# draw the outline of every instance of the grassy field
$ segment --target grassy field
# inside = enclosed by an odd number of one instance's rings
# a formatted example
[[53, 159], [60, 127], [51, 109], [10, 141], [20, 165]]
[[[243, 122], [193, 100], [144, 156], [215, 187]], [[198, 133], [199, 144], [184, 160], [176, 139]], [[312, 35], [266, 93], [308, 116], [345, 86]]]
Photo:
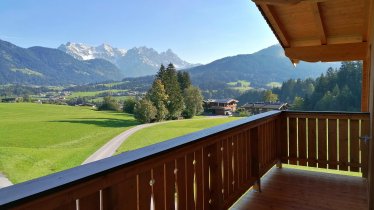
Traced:
[[246, 91], [254, 88], [250, 87], [250, 82], [249, 82], [245, 80], [239, 80], [235, 82], [231, 82], [227, 83], [230, 87], [232, 89], [237, 90], [243, 92], [245, 92]]
[[17, 183], [59, 171], [79, 165], [89, 156], [109, 140], [123, 131], [134, 125], [138, 124], [131, 115], [127, 115], [123, 113], [107, 112], [102, 112], [91, 110], [88, 108], [52, 105], [30, 104], [25, 103], [15, 104], [8, 104], [0, 103], [0, 172], [4, 173], [12, 182]]
[[237, 117], [231, 117], [227, 118], [200, 118], [188, 120], [175, 121], [171, 121], [163, 124], [156, 125], [151, 127], [145, 128], [135, 133], [128, 138], [121, 146], [116, 153], [118, 154], [122, 152], [136, 149], [153, 144], [166, 140], [184, 135], [190, 133], [194, 132], [218, 125], [240, 119], [242, 119]]
[[92, 97], [102, 93], [113, 93], [122, 92], [125, 90], [102, 90], [104, 91], [99, 91], [83, 92], [72, 92], [72, 93], [68, 98], [85, 97]]
[[283, 85], [281, 83], [277, 82], [270, 82], [265, 85], [268, 86], [270, 88], [279, 88]]

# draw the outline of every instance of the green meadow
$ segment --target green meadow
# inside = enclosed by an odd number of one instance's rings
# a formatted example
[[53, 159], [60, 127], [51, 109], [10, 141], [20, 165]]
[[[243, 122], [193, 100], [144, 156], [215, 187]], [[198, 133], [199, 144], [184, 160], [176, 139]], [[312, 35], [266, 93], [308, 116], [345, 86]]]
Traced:
[[121, 146], [117, 151], [117, 154], [120, 153], [131, 150], [134, 150], [146, 146], [184, 135], [218, 125], [240, 119], [242, 119], [237, 117], [229, 117], [227, 118], [196, 118], [188, 120], [172, 121], [148, 127], [138, 131], [129, 137]]
[[109, 93], [113, 93], [122, 92], [125, 90], [105, 90], [101, 91], [96, 91], [80, 92], [72, 92], [72, 93], [68, 98], [85, 97], [93, 97], [99, 95], [97, 94]]
[[53, 105], [19, 103], [15, 104], [8, 104], [0, 103], [0, 172], [4, 173], [14, 184], [73, 167], [81, 164], [90, 155], [112, 138], [127, 129], [138, 124], [131, 115], [113, 112], [100, 112], [84, 107], [77, 107]]

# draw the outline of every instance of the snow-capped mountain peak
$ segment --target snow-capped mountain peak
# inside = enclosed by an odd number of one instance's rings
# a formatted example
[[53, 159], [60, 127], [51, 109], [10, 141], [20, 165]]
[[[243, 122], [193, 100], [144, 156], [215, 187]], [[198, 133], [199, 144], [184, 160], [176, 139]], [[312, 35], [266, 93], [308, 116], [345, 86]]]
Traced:
[[120, 57], [125, 55], [127, 50], [123, 49], [113, 48], [111, 45], [107, 44], [103, 44], [96, 47], [80, 43], [67, 42], [66, 44], [63, 44], [58, 47], [58, 49], [63, 51], [77, 59], [82, 60], [88, 60], [98, 58], [104, 59], [116, 64], [116, 60]]
[[111, 62], [123, 71], [124, 75], [131, 77], [150, 75], [155, 74], [158, 70], [161, 64], [166, 65], [170, 63], [173, 63], [177, 69], [183, 69], [192, 67], [197, 65], [191, 64], [185, 61], [180, 58], [170, 49], [164, 52], [159, 53], [154, 49], [143, 46], [139, 47], [135, 47], [128, 50], [117, 48], [115, 48], [110, 45], [105, 43], [95, 47], [88, 45], [80, 43], [68, 42], [59, 46], [58, 49], [63, 51], [77, 59], [82, 60], [96, 59], [97, 58], [104, 59]]

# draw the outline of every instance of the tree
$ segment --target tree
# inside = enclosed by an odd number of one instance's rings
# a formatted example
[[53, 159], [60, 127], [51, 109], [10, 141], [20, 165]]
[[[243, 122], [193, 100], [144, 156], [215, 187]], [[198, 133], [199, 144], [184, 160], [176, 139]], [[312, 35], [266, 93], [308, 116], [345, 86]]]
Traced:
[[292, 106], [292, 109], [295, 110], [302, 110], [304, 106], [304, 99], [298, 96], [297, 95], [294, 99]]
[[265, 91], [263, 100], [266, 102], [274, 102], [278, 101], [278, 96], [277, 94], [273, 94], [271, 90], [266, 90], [268, 91]]
[[182, 115], [186, 118], [191, 118], [196, 115], [201, 113], [203, 110], [203, 98], [202, 96], [199, 88], [192, 86], [191, 86], [184, 90], [184, 95], [183, 93], [184, 99], [185, 108], [183, 111]]
[[177, 74], [178, 81], [180, 86], [180, 88], [182, 92], [183, 93], [185, 89], [186, 89], [191, 86], [191, 81], [189, 73], [185, 71], [179, 71]]
[[183, 109], [184, 104], [177, 77], [177, 72], [173, 64], [171, 62], [163, 73], [160, 68], [160, 70], [158, 75], [160, 75], [161, 81], [165, 88], [165, 91], [169, 98], [168, 99], [166, 106], [169, 112], [168, 117], [170, 119], [174, 119], [178, 118], [181, 114]]
[[150, 100], [146, 98], [143, 98], [143, 99], [137, 102], [136, 103], [134, 109], [134, 115], [135, 119], [142, 123], [149, 123], [153, 120], [155, 119], [157, 112], [156, 108], [155, 108]]
[[168, 97], [168, 96], [165, 91], [164, 86], [161, 81], [160, 79], [155, 79], [151, 88], [148, 92], [146, 97], [148, 97], [155, 107], [157, 111], [156, 118], [157, 121], [161, 121], [165, 119], [167, 117], [168, 111], [165, 104], [166, 104]]
[[104, 97], [103, 101], [99, 107], [98, 108], [99, 111], [106, 110], [118, 111], [120, 110], [120, 106], [118, 102], [113, 98], [111, 96], [107, 96], [105, 97]]
[[160, 68], [157, 74], [156, 75], [156, 79], [158, 79], [162, 81], [163, 81], [164, 75], [165, 77], [165, 72], [166, 70], [163, 64], [162, 65], [161, 63]]
[[130, 98], [126, 98], [124, 101], [123, 106], [123, 111], [127, 113], [133, 114], [134, 113], [134, 109], [136, 102], [135, 98], [131, 97]]

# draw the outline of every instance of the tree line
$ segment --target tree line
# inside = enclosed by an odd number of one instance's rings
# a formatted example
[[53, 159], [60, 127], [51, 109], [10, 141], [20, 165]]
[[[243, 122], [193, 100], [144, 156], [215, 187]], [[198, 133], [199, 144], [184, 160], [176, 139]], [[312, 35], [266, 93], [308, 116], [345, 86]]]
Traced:
[[298, 79], [291, 79], [282, 83], [282, 86], [278, 88], [273, 88], [270, 90], [249, 90], [237, 99], [241, 102], [256, 102], [263, 101], [270, 93], [277, 96], [271, 96], [282, 102], [286, 102], [292, 104], [292, 109], [296, 110], [319, 111], [360, 111], [361, 104], [362, 62], [358, 61], [353, 61], [351, 62], [342, 62], [341, 67], [338, 69], [329, 68], [325, 74], [323, 74], [315, 79], [309, 78], [304, 80]]

